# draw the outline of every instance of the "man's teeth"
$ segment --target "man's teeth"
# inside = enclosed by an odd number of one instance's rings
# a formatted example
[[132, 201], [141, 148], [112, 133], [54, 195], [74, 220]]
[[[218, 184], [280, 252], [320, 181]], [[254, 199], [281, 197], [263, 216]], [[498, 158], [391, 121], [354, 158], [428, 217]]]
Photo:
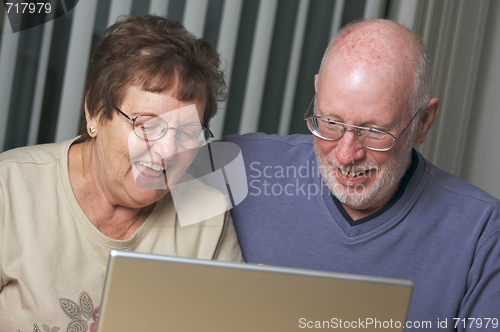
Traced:
[[141, 160], [140, 164], [144, 166], [152, 169], [158, 171], [167, 169], [166, 168], [166, 166], [159, 165], [150, 163], [142, 162]]
[[368, 170], [363, 170], [355, 172], [353, 171], [346, 171], [341, 169], [341, 171], [344, 176], [352, 178], [363, 174]]

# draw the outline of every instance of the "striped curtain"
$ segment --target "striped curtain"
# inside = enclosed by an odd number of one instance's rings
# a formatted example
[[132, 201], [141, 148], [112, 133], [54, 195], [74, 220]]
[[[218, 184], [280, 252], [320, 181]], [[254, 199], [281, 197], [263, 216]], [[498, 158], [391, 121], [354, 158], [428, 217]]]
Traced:
[[321, 57], [332, 35], [346, 22], [363, 16], [366, 1], [298, 0], [83, 0], [68, 5], [69, 0], [54, 0], [52, 8], [60, 12], [73, 4], [74, 9], [43, 25], [13, 34], [5, 12], [2, 27], [2, 39], [0, 51], [0, 94], [0, 147], [5, 150], [25, 145], [58, 141], [71, 138], [78, 134], [81, 121], [85, 75], [90, 58], [106, 27], [123, 14], [155, 13], [181, 22], [196, 36], [205, 38], [222, 54], [230, 93], [228, 100], [220, 105], [218, 115], [211, 121], [211, 127], [217, 138], [229, 134], [259, 131], [284, 134], [307, 131], [301, 117], [313, 95], [313, 76], [317, 71]]
[[205, 38], [222, 54], [229, 90], [229, 99], [220, 104], [218, 115], [209, 123], [217, 139], [229, 134], [259, 131], [284, 135], [294, 133], [308, 133], [302, 117], [314, 93], [314, 76], [317, 72], [324, 50], [335, 33], [344, 25], [356, 19], [388, 17], [406, 25], [421, 34], [428, 45], [435, 63], [434, 72], [436, 95], [444, 100], [441, 117], [425, 144], [420, 147], [421, 152], [439, 166], [456, 174], [460, 173], [463, 156], [463, 140], [466, 133], [481, 46], [489, 0], [398, 0], [153, 0], [50, 0], [56, 19], [42, 25], [13, 34], [5, 10], [1, 8], [0, 74], [0, 151], [21, 146], [65, 140], [77, 136], [82, 119], [83, 92], [86, 72], [93, 51], [107, 26], [123, 14], [155, 13], [181, 22], [196, 36]]

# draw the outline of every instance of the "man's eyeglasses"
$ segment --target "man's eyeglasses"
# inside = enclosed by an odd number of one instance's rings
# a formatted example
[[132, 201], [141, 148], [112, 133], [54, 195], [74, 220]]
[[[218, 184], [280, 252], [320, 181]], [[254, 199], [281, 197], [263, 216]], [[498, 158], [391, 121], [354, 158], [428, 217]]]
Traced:
[[190, 124], [184, 125], [178, 128], [169, 127], [168, 123], [165, 120], [158, 116], [148, 115], [140, 115], [134, 118], [128, 116], [115, 106], [113, 106], [115, 109], [130, 121], [132, 122], [134, 132], [136, 136], [144, 140], [149, 141], [158, 140], [170, 129], [174, 129], [177, 142], [182, 148], [191, 150], [199, 148], [205, 145], [208, 139], [214, 137], [211, 131], [205, 126], [194, 124]]
[[356, 126], [343, 123], [326, 118], [308, 114], [315, 112], [312, 106], [316, 96], [314, 96], [303, 118], [307, 123], [308, 129], [316, 136], [323, 139], [333, 141], [342, 138], [346, 131], [353, 131], [358, 142], [366, 148], [375, 151], [389, 151], [394, 145], [395, 141], [399, 140], [425, 104], [421, 106], [407, 125], [398, 137], [396, 137], [392, 134], [375, 128]]

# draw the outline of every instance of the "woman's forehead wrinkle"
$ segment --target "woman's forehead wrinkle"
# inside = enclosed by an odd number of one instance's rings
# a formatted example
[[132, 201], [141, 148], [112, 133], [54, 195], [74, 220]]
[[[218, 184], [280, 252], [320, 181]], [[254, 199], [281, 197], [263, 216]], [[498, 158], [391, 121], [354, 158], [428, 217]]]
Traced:
[[183, 124], [189, 123], [190, 124], [201, 124], [195, 103], [187, 106], [181, 107], [164, 113], [159, 116], [166, 121], [174, 121]]

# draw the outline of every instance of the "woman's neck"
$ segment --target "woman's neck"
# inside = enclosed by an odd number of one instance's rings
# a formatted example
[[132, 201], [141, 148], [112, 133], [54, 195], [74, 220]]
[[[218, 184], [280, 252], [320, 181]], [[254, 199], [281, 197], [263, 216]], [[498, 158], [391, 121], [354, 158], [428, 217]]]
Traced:
[[69, 172], [72, 188], [78, 203], [90, 222], [103, 234], [109, 238], [123, 240], [131, 238], [145, 221], [155, 205], [153, 204], [145, 207], [133, 208], [112, 203], [105, 191], [100, 184], [95, 165], [96, 161], [94, 157], [92, 143], [88, 141], [79, 144], [75, 144], [70, 147], [68, 158]]

